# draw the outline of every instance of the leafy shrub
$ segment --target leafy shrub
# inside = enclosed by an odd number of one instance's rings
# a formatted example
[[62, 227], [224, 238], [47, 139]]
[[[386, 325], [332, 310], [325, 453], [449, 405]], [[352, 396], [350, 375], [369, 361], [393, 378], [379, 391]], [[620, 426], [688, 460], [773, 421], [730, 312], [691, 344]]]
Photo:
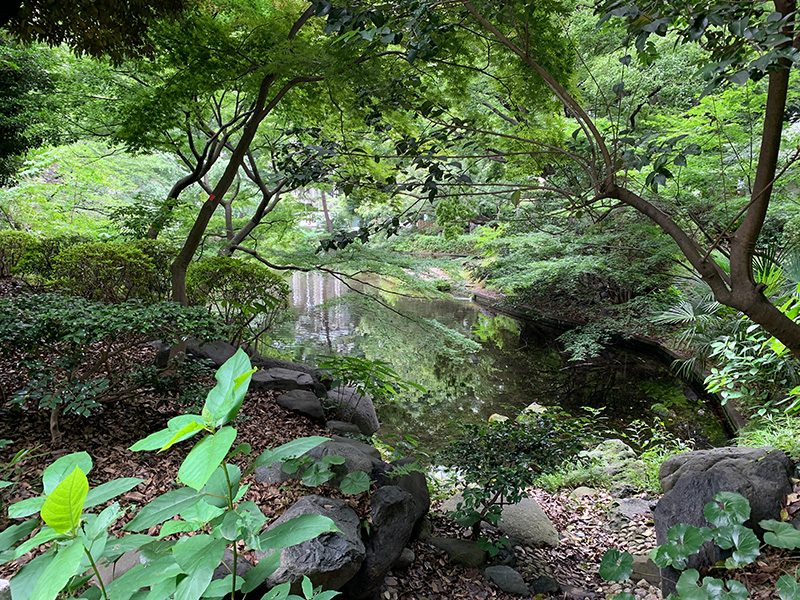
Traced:
[[32, 234], [24, 231], [10, 230], [2, 230], [0, 233], [0, 277], [7, 277], [11, 275], [25, 255], [35, 250], [39, 242], [37, 238]]
[[120, 355], [149, 341], [159, 339], [167, 343], [177, 342], [185, 336], [213, 337], [219, 328], [218, 321], [201, 308], [183, 307], [176, 303], [168, 302], [146, 305], [139, 301], [130, 301], [120, 304], [105, 304], [57, 294], [20, 295], [12, 299], [0, 299], [0, 347], [5, 353], [16, 352], [24, 356], [23, 363], [29, 370], [29, 385], [14, 393], [14, 401], [19, 404], [35, 403], [36, 407], [50, 410], [56, 417], [55, 427], [51, 424], [54, 437], [58, 435], [57, 416], [61, 409], [86, 416], [99, 402], [111, 400], [127, 393], [123, 380], [124, 374], [113, 368], [113, 362]]
[[464, 499], [453, 515], [459, 524], [473, 528], [473, 537], [478, 538], [482, 520], [494, 524], [501, 518], [502, 505], [518, 503], [525, 496], [525, 490], [541, 474], [554, 471], [576, 456], [593, 437], [589, 418], [573, 418], [565, 413], [548, 409], [540, 412], [525, 412], [517, 419], [497, 420], [482, 424], [466, 424], [458, 437], [443, 450], [441, 457], [443, 466], [455, 469], [462, 476], [464, 487], [462, 494]]
[[[677, 596], [669, 595], [671, 599], [714, 600], [722, 598], [729, 600], [748, 600], [748, 589], [738, 581], [705, 576], [700, 583], [700, 573], [695, 569], [685, 570], [690, 556], [699, 552], [704, 543], [713, 542], [721, 549], [733, 551], [718, 567], [732, 570], [754, 563], [760, 554], [760, 542], [752, 530], [744, 526], [744, 522], [749, 519], [751, 510], [748, 500], [737, 493], [724, 491], [715, 495], [712, 502], [706, 504], [703, 511], [706, 519], [714, 528], [699, 527], [681, 523], [672, 526], [667, 533], [668, 542], [650, 551], [650, 558], [661, 568], [670, 566], [682, 572], [676, 584]], [[758, 525], [765, 530], [764, 542], [774, 547], [794, 550], [800, 547], [800, 533], [789, 523], [772, 520], [761, 520]], [[606, 580], [625, 581], [630, 577], [633, 567], [633, 556], [629, 553], [611, 549], [605, 553], [600, 566], [600, 576]], [[795, 577], [785, 574], [779, 577], [776, 584], [777, 594], [782, 600], [800, 600], [800, 586]], [[627, 592], [616, 595], [617, 600], [636, 600], [633, 594]]]
[[150, 282], [153, 300], [171, 300], [171, 273], [170, 268], [180, 250], [171, 243], [158, 239], [141, 239], [128, 243], [133, 247], [139, 250], [151, 260], [154, 269]]
[[88, 237], [78, 234], [65, 233], [46, 236], [40, 239], [37, 247], [24, 256], [17, 267], [20, 274], [31, 276], [39, 284], [52, 280], [55, 270], [55, 261], [59, 254], [69, 248], [78, 244], [87, 243], [91, 241]]
[[157, 298], [156, 272], [153, 260], [138, 248], [130, 244], [95, 242], [74, 245], [61, 252], [54, 261], [54, 279], [57, 286], [69, 293], [92, 301], [118, 303], [133, 299], [152, 301]]
[[[174, 488], [141, 507], [123, 529], [133, 534], [117, 537], [108, 532], [125, 512], [116, 501], [98, 512], [98, 507], [144, 482], [136, 478], [113, 479], [90, 490], [87, 475], [93, 467], [91, 457], [85, 452], [70, 453], [51, 464], [42, 473], [43, 494], [16, 503], [9, 508], [10, 518], [21, 519], [39, 514], [0, 532], [0, 563], [7, 563], [35, 548], [43, 550], [9, 580], [13, 597], [41, 600], [77, 596], [96, 599], [144, 597], [154, 600], [174, 598], [235, 598], [257, 589], [278, 566], [279, 551], [265, 558], [243, 576], [235, 576], [242, 548], [264, 551], [276, 550], [306, 541], [326, 532], [339, 532], [332, 520], [322, 515], [302, 515], [272, 529], [262, 531], [267, 518], [256, 503], [243, 499], [249, 486], [240, 485], [241, 479], [271, 456], [285, 452], [285, 446], [270, 450], [250, 461], [243, 474], [241, 467], [227, 462], [240, 453], [249, 456], [251, 450], [246, 442], [232, 449], [238, 431], [229, 425], [239, 412], [253, 372], [247, 357], [240, 349], [216, 374], [217, 386], [208, 394], [201, 415], [183, 414], [170, 420], [167, 427], [134, 444], [131, 450], [164, 450], [201, 432], [203, 437], [189, 452], [180, 467]], [[112, 563], [133, 549], [146, 559], [115, 581], [104, 581], [98, 564]], [[230, 548], [233, 556], [232, 573], [218, 581], [212, 581], [213, 571], [222, 564], [225, 549]], [[301, 585], [306, 599], [329, 600], [338, 592], [318, 592], [306, 577]], [[292, 446], [306, 451], [327, 440], [321, 436], [291, 441]], [[287, 598], [290, 586], [288, 582], [272, 589], [270, 598]], [[140, 533], [160, 525], [159, 537]], [[170, 534], [183, 534], [172, 540], [159, 539]]]
[[256, 344], [259, 339], [288, 307], [289, 286], [280, 277], [262, 265], [227, 257], [216, 257], [203, 258], [189, 267], [186, 282], [188, 296], [192, 303], [202, 305], [220, 316], [226, 326], [228, 339], [232, 344], [245, 343]]
[[149, 387], [158, 395], [176, 397], [181, 404], [188, 408], [195, 407], [201, 405], [210, 388], [207, 381], [214, 371], [213, 367], [215, 363], [211, 360], [195, 358], [191, 360], [174, 360], [164, 371], [153, 365], [146, 366], [136, 370], [131, 377], [131, 384]]

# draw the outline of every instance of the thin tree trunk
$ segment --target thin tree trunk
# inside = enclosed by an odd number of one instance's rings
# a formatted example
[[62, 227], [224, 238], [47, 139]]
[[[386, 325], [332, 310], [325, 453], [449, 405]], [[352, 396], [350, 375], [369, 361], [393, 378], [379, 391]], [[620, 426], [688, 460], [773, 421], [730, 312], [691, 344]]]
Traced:
[[323, 189], [321, 192], [321, 198], [324, 215], [328, 234], [333, 234], [333, 229], [332, 224], [328, 208], [326, 196], [326, 193]]

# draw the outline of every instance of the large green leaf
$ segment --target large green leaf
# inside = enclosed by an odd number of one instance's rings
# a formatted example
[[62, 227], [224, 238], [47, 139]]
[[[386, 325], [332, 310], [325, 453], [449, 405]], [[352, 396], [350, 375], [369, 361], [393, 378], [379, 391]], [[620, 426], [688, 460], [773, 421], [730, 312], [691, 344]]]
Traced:
[[201, 523], [185, 521], [186, 520], [170, 520], [165, 522], [164, 522], [159, 531], [159, 538], [174, 534], [174, 533], [189, 532], [195, 531], [199, 529], [203, 526]]
[[[210, 585], [206, 589], [202, 596], [204, 598], [222, 598], [230, 595], [231, 590], [233, 583], [233, 574], [230, 574], [221, 579], [212, 581]], [[240, 590], [245, 580], [241, 577], [236, 577], [236, 590]]]
[[84, 502], [87, 496], [89, 489], [87, 477], [80, 467], [74, 466], [72, 472], [57, 485], [47, 497], [41, 510], [41, 516], [45, 523], [58, 533], [66, 533], [77, 528], [79, 524]]
[[130, 531], [142, 531], [173, 517], [201, 500], [204, 496], [189, 488], [180, 488], [166, 493], [156, 498], [143, 507], [136, 516], [123, 528]]
[[800, 600], [800, 585], [794, 576], [783, 574], [778, 580], [776, 584], [776, 589], [781, 600]]
[[706, 504], [703, 512], [705, 517], [710, 523], [719, 528], [731, 525], [741, 525], [749, 518], [751, 513], [749, 501], [743, 495], [733, 492], [720, 492], [714, 496], [713, 501]]
[[126, 535], [117, 539], [111, 539], [107, 542], [103, 557], [110, 561], [114, 561], [128, 551], [136, 549], [145, 544], [154, 540], [154, 537], [143, 534]]
[[204, 438], [193, 448], [180, 467], [178, 474], [178, 480], [196, 490], [200, 491], [210, 478], [216, 468], [221, 464], [235, 440], [237, 433], [233, 427], [224, 427], [215, 433]]
[[102, 504], [115, 497], [126, 492], [135, 487], [144, 480], [136, 478], [120, 478], [102, 484], [90, 490], [85, 501], [84, 508], [87, 509]]
[[793, 549], [800, 548], [800, 532], [789, 523], [772, 520], [763, 520], [758, 524], [767, 531], [764, 535], [764, 542], [778, 548]]
[[[187, 414], [180, 415], [169, 420], [167, 428], [158, 431], [135, 443], [129, 450], [136, 451], [156, 450], [160, 449], [171, 440], [176, 433], [192, 422], [202, 423], [203, 419], [200, 415]], [[187, 433], [183, 440], [191, 436], [195, 432]], [[172, 443], [176, 443], [182, 440], [177, 440]]]
[[751, 563], [757, 559], [760, 553], [760, 544], [758, 539], [751, 529], [738, 524], [733, 524], [715, 530], [715, 538], [717, 545], [724, 549], [728, 549], [735, 546], [732, 556], [726, 559], [725, 566], [730, 569], [740, 567]]
[[276, 551], [261, 559], [254, 568], [248, 570], [244, 577], [245, 581], [241, 591], [248, 594], [259, 586], [277, 569], [280, 564], [280, 552]]
[[703, 589], [707, 592], [709, 600], [748, 600], [748, 589], [740, 582], [733, 580], [726, 582], [716, 578], [706, 576], [703, 580]]
[[42, 475], [42, 479], [45, 495], [49, 495], [57, 485], [73, 472], [77, 466], [84, 474], [88, 474], [92, 468], [92, 460], [88, 453], [84, 452], [79, 452], [66, 455], [56, 460], [43, 471]]
[[59, 538], [63, 538], [65, 534], [57, 532], [48, 526], [45, 526], [34, 536], [17, 547], [14, 553], [14, 558], [16, 559], [22, 556], [32, 549], [36, 547]]
[[146, 586], [149, 587], [157, 585], [160, 582], [148, 572], [145, 566], [141, 564], [137, 564], [120, 576], [111, 581], [106, 584], [106, 591], [111, 599], [118, 600], [127, 600], [142, 588]]
[[330, 532], [342, 533], [331, 519], [322, 515], [306, 514], [291, 519], [265, 532], [259, 536], [260, 549], [264, 551], [272, 549], [279, 549], [301, 543], [314, 538], [323, 533]]
[[[30, 600], [54, 600], [60, 591], [75, 574], [80, 565], [83, 554], [83, 544], [77, 539], [65, 547], [60, 548], [53, 559], [46, 567], [37, 581], [31, 593]], [[75, 471], [82, 472], [79, 468], [75, 467]]]
[[618, 549], [609, 549], [604, 553], [599, 569], [599, 574], [602, 579], [609, 581], [624, 581], [629, 578], [633, 570], [633, 556], [628, 552], [621, 553]]
[[161, 447], [159, 451], [166, 451], [175, 444], [188, 438], [205, 429], [206, 425], [204, 423], [196, 421], [192, 421], [179, 430]]
[[40, 511], [45, 501], [45, 496], [37, 496], [39, 497], [28, 498], [19, 502], [15, 503], [9, 507], [8, 512], [9, 517], [14, 518], [24, 518]]
[[339, 486], [343, 493], [353, 495], [359, 494], [369, 489], [371, 484], [370, 476], [365, 471], [353, 471], [345, 476]]
[[227, 540], [204, 535], [199, 535], [181, 539], [172, 549], [176, 562], [189, 575], [178, 584], [175, 595], [175, 600], [198, 600], [211, 582], [214, 569], [221, 563]]
[[318, 436], [308, 436], [310, 437], [299, 438], [270, 450], [266, 450], [255, 460], [255, 466], [257, 467], [276, 462], [280, 462], [289, 458], [295, 458], [301, 456], [310, 450], [325, 442], [330, 441], [330, 438]]
[[[241, 478], [241, 471], [238, 466], [231, 464], [220, 465], [216, 470], [215, 470], [202, 491], [206, 494], [205, 501], [213, 506], [222, 507], [227, 507], [228, 489], [228, 480], [233, 487], [233, 495], [235, 496], [239, 488], [238, 484]], [[227, 479], [224, 469], [227, 469]]]
[[40, 525], [38, 519], [31, 519], [21, 523], [11, 526], [0, 532], [0, 552], [7, 549], [20, 540], [26, 537]]
[[682, 572], [676, 585], [676, 588], [681, 600], [711, 600], [706, 590], [701, 587], [698, 587], [699, 575], [698, 571], [694, 569], [690, 569]]
[[12, 600], [29, 600], [33, 591], [34, 587], [46, 569], [55, 557], [55, 553], [51, 551], [38, 556], [23, 566], [10, 580], [10, 585]]
[[251, 368], [250, 360], [246, 353], [241, 348], [220, 367], [215, 375], [218, 384], [209, 392], [204, 407], [210, 415], [214, 426], [219, 427], [231, 421], [239, 411], [248, 388], [252, 375], [255, 370]]

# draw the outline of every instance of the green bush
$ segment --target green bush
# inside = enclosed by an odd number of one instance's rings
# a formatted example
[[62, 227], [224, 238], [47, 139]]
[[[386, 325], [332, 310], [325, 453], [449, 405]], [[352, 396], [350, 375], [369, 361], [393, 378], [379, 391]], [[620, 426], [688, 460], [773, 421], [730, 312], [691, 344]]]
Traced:
[[81, 234], [63, 233], [43, 237], [39, 240], [39, 244], [31, 251], [25, 255], [18, 265], [17, 270], [22, 275], [26, 275], [33, 279], [34, 283], [43, 284], [51, 281], [54, 275], [56, 258], [66, 249], [76, 245], [91, 242], [89, 238]]
[[74, 245], [61, 252], [54, 261], [54, 284], [68, 293], [98, 302], [117, 303], [133, 299], [155, 301], [158, 297], [157, 273], [153, 260], [140, 249], [131, 244], [95, 242]]
[[141, 239], [128, 243], [133, 247], [139, 250], [152, 261], [154, 269], [150, 283], [151, 291], [155, 300], [171, 300], [171, 273], [170, 268], [180, 249], [168, 242], [157, 239]]
[[259, 339], [288, 307], [289, 286], [280, 277], [262, 265], [233, 258], [216, 256], [202, 259], [191, 265], [188, 270], [186, 284], [190, 302], [204, 306], [221, 317], [227, 328], [228, 338], [232, 344], [249, 343], [255, 345]]
[[29, 253], [35, 250], [39, 243], [35, 235], [24, 231], [10, 230], [2, 230], [0, 233], [0, 277], [9, 277], [23, 258]]
[[541, 474], [555, 471], [572, 459], [595, 437], [592, 433], [590, 420], [586, 418], [573, 418], [562, 412], [548, 409], [523, 413], [516, 419], [491, 421], [484, 424], [466, 424], [458, 437], [444, 449], [440, 458], [442, 465], [456, 470], [463, 478], [463, 501], [452, 515], [460, 525], [473, 528], [473, 537], [478, 538], [482, 520], [494, 524], [501, 518], [502, 505], [518, 503], [524, 496], [526, 490]]

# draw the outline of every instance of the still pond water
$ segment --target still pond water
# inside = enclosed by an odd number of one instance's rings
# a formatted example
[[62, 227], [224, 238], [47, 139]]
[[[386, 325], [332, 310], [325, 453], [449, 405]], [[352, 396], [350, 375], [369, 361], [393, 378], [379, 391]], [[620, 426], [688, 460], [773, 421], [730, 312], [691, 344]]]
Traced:
[[653, 356], [612, 347], [599, 358], [572, 364], [559, 353], [555, 335], [524, 325], [508, 317], [494, 313], [463, 298], [425, 299], [383, 295], [391, 310], [350, 290], [342, 282], [313, 273], [296, 273], [291, 280], [293, 317], [275, 332], [274, 345], [289, 360], [317, 365], [325, 355], [355, 356], [388, 362], [401, 378], [422, 385], [427, 392], [401, 393], [397, 400], [376, 407], [382, 427], [377, 436], [392, 445], [408, 433], [418, 440], [423, 451], [434, 452], [458, 431], [459, 422], [485, 422], [494, 412], [511, 416], [533, 402], [548, 406], [560, 406], [574, 415], [587, 414], [582, 407], [603, 408], [604, 426], [632, 435], [631, 424], [647, 432], [660, 418], [671, 432], [683, 438], [695, 438], [698, 448], [725, 444], [725, 432], [699, 390], [672, 375], [668, 366]]

